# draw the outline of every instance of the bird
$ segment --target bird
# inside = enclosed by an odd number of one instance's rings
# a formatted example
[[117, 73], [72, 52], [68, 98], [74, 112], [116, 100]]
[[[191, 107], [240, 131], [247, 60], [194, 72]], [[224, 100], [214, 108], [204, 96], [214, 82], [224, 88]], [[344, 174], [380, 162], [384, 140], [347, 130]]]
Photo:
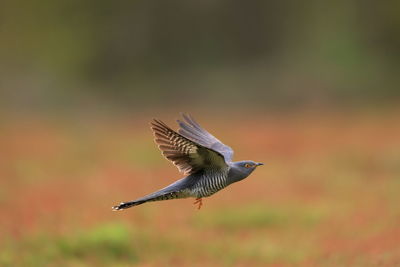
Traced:
[[224, 144], [211, 134], [199, 125], [191, 115], [182, 113], [182, 120], [177, 120], [179, 128], [176, 132], [159, 119], [153, 119], [150, 124], [155, 138], [154, 140], [161, 151], [163, 156], [174, 164], [174, 165], [186, 176], [162, 189], [135, 200], [124, 202], [112, 207], [113, 210], [122, 210], [143, 204], [148, 202], [187, 198], [191, 197], [195, 198], [195, 204], [199, 210], [203, 204], [202, 199], [210, 196], [223, 189], [231, 184], [242, 180], [246, 178], [259, 166], [264, 165], [263, 163], [247, 160], [233, 162], [233, 149]]

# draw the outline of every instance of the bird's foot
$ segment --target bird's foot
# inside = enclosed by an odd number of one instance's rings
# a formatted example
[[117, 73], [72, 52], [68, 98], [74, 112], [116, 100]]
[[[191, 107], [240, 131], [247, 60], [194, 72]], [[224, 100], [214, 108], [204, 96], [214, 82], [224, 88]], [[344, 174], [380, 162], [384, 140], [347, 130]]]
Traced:
[[203, 205], [202, 202], [202, 198], [196, 198], [195, 202], [193, 203], [194, 205], [198, 204], [198, 210], [201, 209], [202, 205]]

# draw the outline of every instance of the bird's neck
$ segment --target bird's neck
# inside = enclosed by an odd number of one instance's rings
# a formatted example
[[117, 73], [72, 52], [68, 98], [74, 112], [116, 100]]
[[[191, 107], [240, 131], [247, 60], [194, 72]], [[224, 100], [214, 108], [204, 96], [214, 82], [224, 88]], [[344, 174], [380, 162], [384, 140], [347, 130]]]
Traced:
[[233, 164], [232, 164], [229, 170], [228, 175], [228, 183], [230, 184], [242, 180], [248, 176], [248, 174], [243, 172], [237, 167]]

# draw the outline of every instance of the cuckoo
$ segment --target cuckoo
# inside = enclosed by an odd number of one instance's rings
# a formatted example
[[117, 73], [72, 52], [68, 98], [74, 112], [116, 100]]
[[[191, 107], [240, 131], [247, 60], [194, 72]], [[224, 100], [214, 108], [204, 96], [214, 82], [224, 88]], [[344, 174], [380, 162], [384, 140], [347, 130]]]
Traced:
[[180, 128], [176, 132], [160, 120], [154, 119], [151, 123], [151, 128], [155, 137], [155, 141], [165, 158], [171, 161], [185, 176], [185, 177], [160, 190], [133, 201], [123, 202], [118, 205], [113, 207], [113, 210], [122, 210], [148, 202], [153, 201], [158, 201], [194, 197], [199, 210], [202, 205], [202, 198], [210, 196], [231, 184], [242, 180], [249, 176], [257, 167], [264, 164], [249, 160], [232, 162], [233, 154], [233, 150], [228, 146], [224, 144], [198, 124], [190, 115], [182, 114], [183, 120], [177, 120]]

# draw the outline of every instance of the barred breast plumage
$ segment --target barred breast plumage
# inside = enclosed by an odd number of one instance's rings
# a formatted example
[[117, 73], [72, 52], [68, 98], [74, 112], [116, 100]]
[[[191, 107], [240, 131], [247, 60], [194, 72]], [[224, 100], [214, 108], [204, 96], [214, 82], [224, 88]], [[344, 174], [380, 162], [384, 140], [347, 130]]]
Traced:
[[211, 169], [206, 171], [205, 171], [198, 180], [193, 186], [192, 192], [193, 196], [199, 198], [206, 197], [210, 196], [226, 187], [227, 185], [227, 181], [228, 169], [224, 170], [226, 171], [216, 170]]

